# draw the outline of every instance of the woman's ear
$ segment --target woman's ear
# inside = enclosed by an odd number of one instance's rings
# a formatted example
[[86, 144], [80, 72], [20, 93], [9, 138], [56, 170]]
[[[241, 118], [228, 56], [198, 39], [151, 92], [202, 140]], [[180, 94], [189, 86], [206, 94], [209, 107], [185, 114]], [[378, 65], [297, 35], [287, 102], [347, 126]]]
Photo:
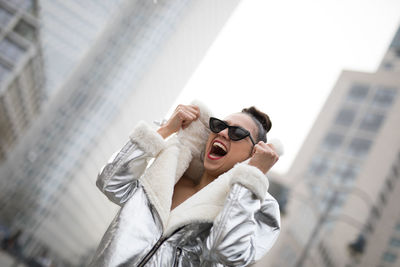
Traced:
[[255, 144], [252, 148], [250, 155], [250, 158], [254, 155], [255, 151]]

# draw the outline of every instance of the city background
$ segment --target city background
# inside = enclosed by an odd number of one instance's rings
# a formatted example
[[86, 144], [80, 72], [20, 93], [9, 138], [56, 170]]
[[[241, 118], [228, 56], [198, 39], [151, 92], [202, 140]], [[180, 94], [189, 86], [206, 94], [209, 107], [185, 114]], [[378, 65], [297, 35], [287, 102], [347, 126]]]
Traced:
[[400, 126], [400, 1], [282, 1], [278, 5], [262, 1], [225, 0], [221, 1], [168, 0], [0, 0], [0, 266], [87, 266], [102, 236], [118, 209], [102, 195], [95, 185], [98, 172], [113, 153], [122, 147], [138, 120], [152, 121], [167, 118], [178, 103], [187, 104], [195, 98], [207, 104], [214, 113], [221, 117], [253, 104], [270, 115], [273, 125], [269, 137], [279, 138], [285, 146], [285, 153], [269, 173], [270, 193], [279, 201], [282, 220], [282, 231], [275, 246], [254, 266], [400, 266]]

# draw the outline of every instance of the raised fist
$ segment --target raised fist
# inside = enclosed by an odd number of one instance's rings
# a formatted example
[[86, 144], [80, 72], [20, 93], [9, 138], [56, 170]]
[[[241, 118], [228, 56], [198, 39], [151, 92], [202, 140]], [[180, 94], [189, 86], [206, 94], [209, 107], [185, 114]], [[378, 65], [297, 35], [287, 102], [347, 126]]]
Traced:
[[158, 129], [159, 134], [165, 138], [174, 133], [178, 131], [179, 131], [180, 128], [185, 129], [192, 121], [197, 120], [200, 114], [200, 112], [199, 107], [198, 107], [194, 105], [185, 105], [179, 104], [167, 122], [162, 126]]
[[263, 141], [259, 141], [254, 147], [253, 149], [252, 156], [248, 164], [256, 167], [260, 169], [264, 174], [268, 172], [271, 167], [278, 161], [279, 157], [279, 156], [276, 152], [274, 146], [271, 144], [267, 144]]

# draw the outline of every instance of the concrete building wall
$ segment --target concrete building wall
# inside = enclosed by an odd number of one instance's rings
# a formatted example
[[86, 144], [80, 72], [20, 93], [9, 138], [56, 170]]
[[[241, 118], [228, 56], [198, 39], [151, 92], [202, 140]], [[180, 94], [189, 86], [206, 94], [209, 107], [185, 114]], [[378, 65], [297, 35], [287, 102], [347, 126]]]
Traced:
[[[383, 66], [375, 73], [366, 73], [351, 71], [343, 71], [328, 98], [299, 152], [285, 179], [291, 188], [288, 214], [282, 225], [282, 233], [277, 243], [258, 266], [352, 266], [358, 263], [362, 266], [378, 266], [370, 265], [371, 257], [382, 264], [382, 258], [392, 259], [394, 254], [382, 254], [386, 243], [397, 242], [390, 239], [398, 214], [392, 206], [399, 201], [394, 182], [392, 191], [382, 191], [387, 185], [386, 177], [391, 171], [397, 159], [400, 148], [400, 130], [398, 126], [400, 119], [400, 79], [395, 70], [388, 71]], [[349, 245], [354, 243], [360, 233], [365, 235], [368, 251], [357, 259], [349, 251]], [[398, 57], [391, 57], [393, 64], [397, 63]], [[379, 205], [386, 196], [387, 205]], [[395, 41], [388, 50], [393, 52]], [[393, 214], [391, 215], [379, 215], [378, 219], [376, 214]], [[380, 229], [377, 233], [372, 229]]]
[[[369, 74], [353, 73], [349, 72], [346, 78], [342, 76], [343, 83], [350, 83], [355, 81], [370, 84], [372, 89], [376, 88], [376, 91], [372, 91], [364, 107], [365, 112], [361, 117], [360, 126], [368, 111], [372, 109], [375, 114], [381, 114], [385, 116], [379, 131], [375, 132], [365, 133], [363, 137], [373, 141], [365, 160], [360, 164], [358, 174], [353, 184], [344, 195], [342, 207], [337, 211], [332, 220], [331, 225], [327, 224], [328, 230], [326, 235], [330, 234], [324, 239], [329, 239], [329, 243], [325, 241], [328, 252], [332, 258], [336, 260], [337, 266], [344, 266], [349, 260], [348, 245], [357, 239], [358, 234], [368, 230], [365, 229], [371, 209], [375, 208], [380, 212], [386, 211], [387, 206], [378, 205], [381, 191], [381, 188], [385, 186], [385, 178], [390, 171], [393, 163], [396, 161], [398, 153], [400, 150], [400, 128], [396, 126], [400, 120], [400, 104], [399, 97], [395, 97], [391, 106], [372, 107], [375, 98], [381, 87], [392, 88], [396, 88], [396, 92], [399, 92], [400, 84], [400, 79], [397, 77], [385, 72], [380, 72], [373, 74]], [[386, 229], [386, 225], [390, 220], [373, 221], [373, 226]], [[374, 243], [375, 241], [366, 236], [368, 242]], [[384, 194], [389, 197], [388, 193]]]

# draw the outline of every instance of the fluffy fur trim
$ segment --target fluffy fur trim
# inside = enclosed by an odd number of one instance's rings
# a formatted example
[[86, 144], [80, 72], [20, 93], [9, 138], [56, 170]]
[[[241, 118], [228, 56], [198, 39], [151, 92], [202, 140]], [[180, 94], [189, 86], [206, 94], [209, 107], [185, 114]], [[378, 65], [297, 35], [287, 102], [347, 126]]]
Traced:
[[[190, 164], [188, 168], [184, 170], [187, 177], [189, 177], [196, 182], [200, 179], [202, 174], [204, 170], [203, 163], [203, 158], [204, 154], [202, 153], [205, 149], [206, 143], [208, 139], [210, 132], [208, 125], [211, 112], [203, 103], [197, 100], [193, 100], [190, 104], [198, 106], [200, 111], [200, 115], [198, 119], [192, 122], [187, 128], [183, 130], [181, 129], [177, 134], [180, 142], [184, 148], [190, 150], [191, 155], [191, 159]], [[179, 173], [182, 177], [183, 172]]]
[[133, 130], [129, 135], [130, 139], [138, 144], [141, 149], [149, 153], [154, 157], [158, 155], [160, 151], [166, 147], [166, 143], [162, 136], [157, 132], [149, 125], [144, 121], [139, 121]]
[[[145, 147], [146, 143], [150, 145], [144, 151], [154, 151], [154, 154], [159, 153], [153, 162], [140, 179], [149, 198], [159, 214], [164, 228], [165, 229], [167, 225], [171, 207], [174, 185], [184, 174], [194, 180], [198, 180], [201, 176], [203, 172], [203, 164], [200, 157], [202, 151], [205, 147], [208, 137], [209, 132], [208, 125], [210, 114], [207, 108], [197, 101], [191, 103], [200, 107], [200, 118], [193, 122], [185, 129], [180, 131], [169, 138], [165, 141], [158, 133], [148, 128], [146, 124], [142, 123], [135, 128], [136, 132], [131, 133], [132, 140], [138, 142], [139, 146]], [[161, 140], [162, 142], [156, 143]]]
[[232, 173], [228, 171], [220, 176], [212, 182], [183, 202], [171, 211], [163, 236], [168, 236], [175, 230], [184, 225], [195, 222], [200, 223], [212, 223], [222, 209], [230, 189], [230, 184], [229, 182], [232, 177]]
[[177, 168], [181, 162], [179, 162], [180, 149], [175, 139], [171, 137], [167, 142], [166, 148], [160, 152], [151, 165], [146, 170], [144, 174], [139, 178], [149, 199], [159, 214], [164, 229], [165, 229], [168, 219], [172, 202], [173, 188], [174, 190], [176, 172]]
[[265, 174], [261, 172], [258, 168], [247, 164], [245, 161], [241, 163], [237, 163], [230, 171], [232, 172], [232, 179], [230, 180], [230, 184], [238, 183], [242, 185], [252, 191], [260, 200], [264, 200], [268, 190], [269, 184], [268, 179]]

